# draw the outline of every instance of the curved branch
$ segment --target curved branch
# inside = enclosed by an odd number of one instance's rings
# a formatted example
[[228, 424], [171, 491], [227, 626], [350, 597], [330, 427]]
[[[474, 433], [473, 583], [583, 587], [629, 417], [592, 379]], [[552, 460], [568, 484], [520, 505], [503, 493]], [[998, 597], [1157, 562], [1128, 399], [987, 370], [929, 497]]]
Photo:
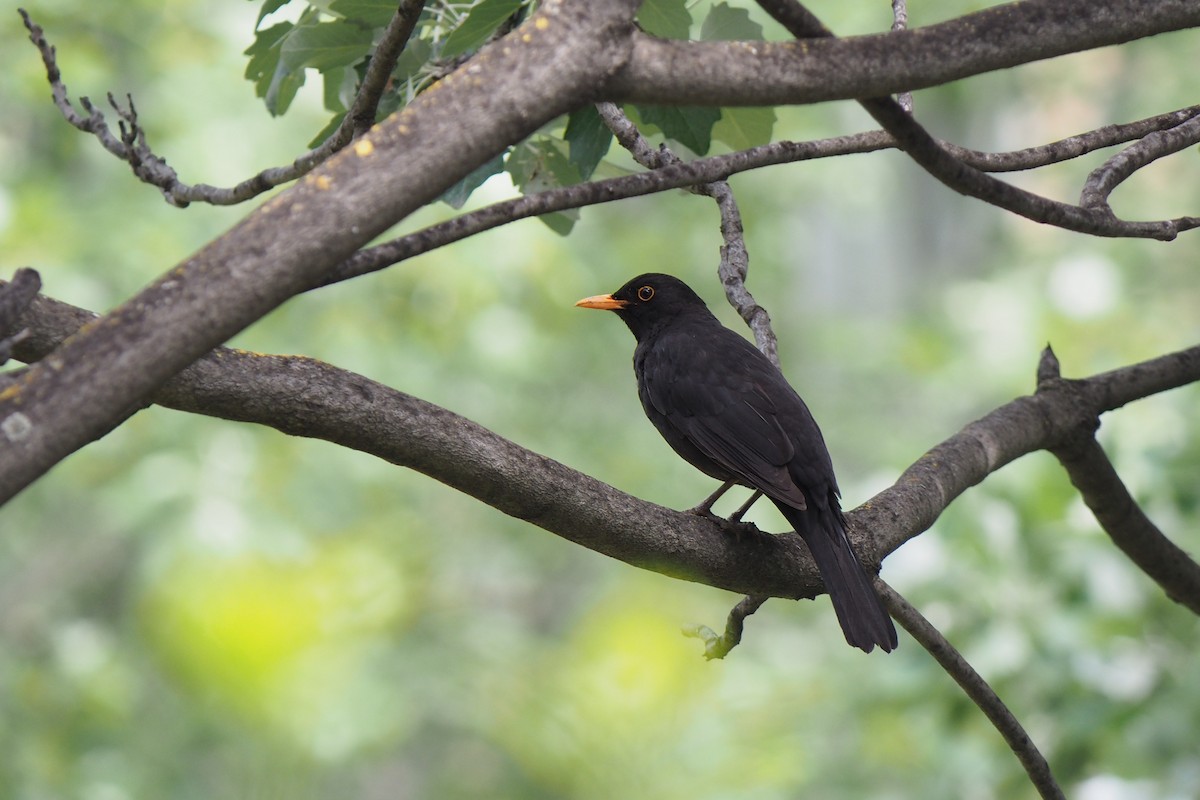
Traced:
[[1047, 800], [1061, 800], [1065, 797], [1052, 774], [1048, 763], [1017, 719], [994, 691], [965, 659], [917, 609], [885, 582], [877, 578], [875, 585], [889, 612], [922, 646], [955, 681], [969, 698], [982, 710], [1016, 755], [1039, 794]]
[[[739, 208], [731, 188], [725, 179], [696, 184], [691, 190], [713, 199], [718, 204], [722, 239], [718, 272], [728, 302], [739, 314], [754, 334], [757, 346], [774, 365], [779, 366], [777, 338], [772, 328], [769, 314], [766, 309], [757, 303], [745, 283], [749, 267], [749, 254], [745, 244], [743, 225]], [[617, 139], [633, 156], [639, 164], [653, 170], [684, 162], [664, 144], [655, 151], [620, 108], [610, 103], [598, 103], [597, 108], [601, 118]]]
[[93, 134], [108, 151], [130, 165], [139, 180], [159, 188], [168, 202], [182, 208], [195, 201], [217, 205], [232, 205], [246, 201], [275, 187], [298, 179], [342, 149], [355, 137], [363, 134], [373, 123], [380, 99], [388, 78], [418, 21], [423, 4], [420, 0], [402, 0], [370, 59], [365, 77], [351, 107], [334, 133], [318, 146], [299, 156], [290, 165], [268, 168], [232, 187], [223, 188], [202, 183], [188, 184], [180, 181], [176, 172], [164, 159], [153, 152], [139, 123], [132, 96], [127, 95], [125, 108], [109, 93], [109, 103], [121, 119], [120, 138], [113, 135], [102, 113], [85, 97], [79, 98], [87, 116], [75, 112], [57, 64], [55, 48], [48, 43], [41, 27], [35, 24], [24, 9], [18, 9], [33, 43], [42, 56], [55, 105], [69, 124], [84, 132]]
[[309, 288], [316, 288], [377, 271], [404, 260], [507, 223], [556, 211], [603, 203], [721, 180], [735, 173], [771, 165], [844, 154], [870, 152], [895, 146], [891, 137], [881, 131], [805, 142], [779, 142], [729, 154], [673, 164], [641, 173], [558, 188], [497, 203], [376, 246], [359, 251], [314, 282]]
[[1051, 449], [1100, 525], [1120, 550], [1163, 589], [1171, 599], [1200, 616], [1200, 566], [1186, 552], [1170, 541], [1146, 515], [1131, 496], [1100, 445], [1092, 436], [1082, 434], [1077, 439]]
[[1080, 207], [1111, 213], [1107, 198], [1119, 184], [1131, 176], [1139, 169], [1165, 156], [1176, 153], [1200, 142], [1200, 116], [1195, 116], [1175, 126], [1151, 132], [1134, 144], [1112, 157], [1088, 176], [1080, 200]]
[[[1052, 200], [1003, 182], [966, 163], [945, 148], [916, 121], [908, 109], [890, 96], [880, 95], [860, 99], [859, 103], [882, 127], [896, 138], [898, 144], [916, 163], [949, 188], [1038, 222], [1078, 232], [1102, 236], [1126, 236], [1171, 240], [1180, 232], [1200, 227], [1200, 217], [1183, 217], [1168, 221], [1148, 222], [1130, 222], [1118, 219], [1106, 204], [1092, 196], [1093, 203], [1076, 206]], [[759, 5], [803, 43], [832, 41], [833, 33], [797, 0], [759, 0]], [[1173, 145], [1186, 146], [1185, 135], [1166, 138]], [[1031, 2], [992, 11], [1020, 8], [1027, 10], [1037, 3]], [[1131, 165], [1126, 174], [1131, 174], [1136, 167]], [[1188, 122], [1179, 128], [1188, 129]]]
[[40, 363], [27, 370], [16, 390], [0, 394], [0, 420], [18, 412], [29, 422], [0, 449], [0, 503], [8, 500], [66, 456], [115, 427], [167, 379], [317, 280], [377, 235], [433, 199], [497, 153], [583, 101], [626, 58], [637, 0], [599, 0], [589, 3], [546, 0], [520, 29], [476, 53], [468, 65], [440, 81], [436, 91], [426, 92], [302, 180], [254, 211], [231, 229], [61, 347], [52, 369]]
[[[658, 573], [758, 597], [810, 598], [823, 591], [821, 578], [799, 535], [733, 537], [711, 519], [646, 502], [522, 447], [450, 411], [333, 366], [305, 357], [268, 356], [219, 347], [167, 382], [151, 399], [157, 404], [185, 411], [269, 426], [288, 434], [324, 439], [424, 473], [495, 508], [597, 552]], [[1137, 398], [1200, 380], [1200, 346], [1082, 380], [1044, 382], [1037, 393], [1002, 406], [931, 450], [902, 474], [896, 484], [847, 514], [856, 551], [871, 566], [926, 529], [955, 497], [1013, 459], [1036, 450], [1057, 447], [1102, 412]], [[40, 296], [20, 319], [31, 335], [16, 347], [18, 357], [33, 363], [55, 351], [67, 337], [97, 319], [93, 313]]]
[[[1079, 428], [1075, 434], [1050, 450], [1067, 472], [1072, 484], [1080, 493], [1084, 501], [1115, 545], [1164, 590], [1169, 597], [1200, 616], [1200, 565], [1171, 541], [1151, 522], [1132, 497], [1094, 436], [1098, 420], [1092, 426]], [[1043, 352], [1038, 371], [1039, 390], [1060, 379], [1059, 362], [1048, 345]]]
[[[782, 141], [724, 155], [702, 158], [642, 173], [563, 187], [502, 201], [360, 251], [319, 279], [311, 288], [317, 288], [384, 269], [399, 262], [505, 224], [551, 212], [578, 208], [721, 180], [741, 172], [785, 163], [896, 148], [895, 139], [882, 130], [804, 142]], [[1129, 123], [1110, 125], [1043, 145], [1010, 152], [994, 153], [972, 150], [944, 142], [939, 143], [957, 158], [984, 171], [1018, 171], [1058, 163], [1179, 124], [1200, 114], [1200, 106], [1194, 106]]]
[[682, 631], [685, 636], [701, 639], [705, 644], [704, 656], [707, 660], [722, 659], [738, 645], [742, 639], [746, 617], [753, 615], [769, 598], [762, 596], [746, 595], [728, 614], [724, 632], [720, 636], [707, 626], [698, 624], [685, 626]]
[[1036, 222], [1053, 225], [1068, 230], [1097, 236], [1150, 238], [1171, 241], [1181, 232], [1200, 227], [1200, 217], [1187, 216], [1163, 221], [1128, 221], [1117, 218], [1105, 203], [1088, 206], [1078, 206], [1053, 200], [1006, 183], [983, 172], [958, 159], [948, 151], [892, 98], [874, 98], [860, 101], [864, 108], [897, 139], [899, 145], [916, 163], [949, 188], [1012, 212]]
[[604, 98], [621, 102], [722, 106], [798, 104], [883, 96], [944, 84], [967, 77], [1176, 30], [1200, 26], [1200, 6], [1190, 0], [1029, 0], [998, 6], [930, 26], [872, 35], [793, 42], [699, 41], [667, 40], [636, 34], [631, 59], [605, 86]]

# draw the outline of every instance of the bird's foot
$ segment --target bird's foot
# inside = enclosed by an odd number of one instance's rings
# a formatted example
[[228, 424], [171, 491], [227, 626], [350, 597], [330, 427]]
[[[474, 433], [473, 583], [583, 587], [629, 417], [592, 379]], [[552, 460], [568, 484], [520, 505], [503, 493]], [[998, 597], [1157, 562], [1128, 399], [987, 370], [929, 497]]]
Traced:
[[725, 481], [720, 487], [696, 506], [688, 510], [691, 513], [703, 517], [713, 519], [721, 519], [710, 510], [716, 501], [733, 485], [733, 481]]
[[750, 542], [764, 537], [773, 539], [772, 535], [759, 529], [754, 523], [732, 518], [727, 519], [716, 517], [714, 521], [719, 525], [726, 534], [730, 535], [739, 543]]
[[695, 507], [687, 509], [685, 513], [696, 515], [712, 522], [721, 528], [725, 533], [734, 537], [737, 541], [741, 542], [759, 535], [769, 535], [759, 530], [754, 523], [744, 522], [736, 518], [725, 518], [713, 512], [705, 502]]
[[762, 491], [755, 490], [749, 499], [728, 518], [732, 522], [741, 522], [743, 515], [748, 512], [751, 507], [762, 495]]

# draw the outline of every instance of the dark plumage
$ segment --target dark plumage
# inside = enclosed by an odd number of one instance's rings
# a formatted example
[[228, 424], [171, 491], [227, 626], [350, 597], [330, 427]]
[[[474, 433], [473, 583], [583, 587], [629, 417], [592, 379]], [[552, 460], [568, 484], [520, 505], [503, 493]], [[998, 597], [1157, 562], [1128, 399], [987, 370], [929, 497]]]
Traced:
[[634, 278], [614, 293], [580, 300], [578, 306], [612, 310], [627, 324], [638, 342], [633, 359], [639, 394], [645, 413], [672, 448], [684, 459], [711, 477], [752, 487], [770, 498], [807, 544], [817, 564], [848, 642], [868, 652], [876, 645], [889, 652], [897, 646], [896, 631], [850, 545], [832, 464], [820, 430], [807, 407], [776, 367], [750, 342], [723, 326], [686, 284], [666, 274], [645, 274]]

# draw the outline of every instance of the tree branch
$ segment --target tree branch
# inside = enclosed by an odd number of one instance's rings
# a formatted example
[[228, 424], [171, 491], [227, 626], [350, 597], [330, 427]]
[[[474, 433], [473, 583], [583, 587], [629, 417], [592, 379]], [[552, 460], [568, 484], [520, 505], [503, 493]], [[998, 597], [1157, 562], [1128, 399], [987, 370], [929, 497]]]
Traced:
[[[330, 365], [304, 357], [268, 356], [218, 347], [162, 386], [152, 400], [166, 407], [238, 421], [259, 423], [292, 435], [324, 439], [418, 471], [500, 510], [583, 546], [638, 567], [746, 595], [797, 599], [813, 597], [824, 590], [818, 572], [799, 535], [734, 537], [710, 519], [648, 503], [519, 446], [450, 411]], [[848, 514], [855, 549], [870, 567], [929, 526], [955, 497], [1010, 461], [1029, 452], [1058, 446], [1101, 413], [1134, 399], [1200, 380], [1200, 346], [1082, 380], [1045, 382], [1038, 392], [1002, 406], [937, 446], [906, 470], [895, 484]], [[93, 313], [40, 296], [19, 320], [31, 335], [16, 347], [17, 356], [30, 363], [61, 352], [62, 341], [98, 319]]]
[[621, 102], [719, 106], [800, 104], [883, 96], [940, 85], [967, 77], [1200, 25], [1200, 6], [1190, 0], [1028, 0], [990, 8], [935, 25], [873, 35], [791, 42], [666, 40], [636, 33], [631, 58], [605, 86], [605, 99]]
[[[1117, 219], [1105, 202], [1095, 202], [1091, 205], [1076, 206], [1052, 200], [1016, 187], [992, 177], [957, 158], [928, 133], [898, 101], [888, 96], [874, 96], [859, 100], [860, 105], [895, 138], [898, 144], [916, 163], [949, 188], [1038, 222], [1092, 235], [1141, 237], [1172, 240], [1179, 232], [1200, 227], [1200, 217], [1183, 217], [1163, 222], [1128, 222]], [[815, 16], [796, 0], [758, 0], [760, 5], [795, 36], [805, 42], [830, 40], [833, 35]], [[1200, 125], [1194, 131], [1185, 123], [1178, 127], [1186, 132], [1166, 139], [1176, 150], [1187, 145], [1187, 139], [1200, 140]], [[1020, 5], [1024, 7], [1036, 5], [1035, 1]], [[1131, 174], [1135, 166], [1126, 171]]]
[[[417, 25], [424, 5], [424, 0], [400, 0], [396, 11], [380, 39], [369, 61], [367, 69], [354, 101], [346, 116], [350, 121], [354, 139], [365, 134], [375, 122], [378, 106], [391, 74]], [[346, 124], [345, 120], [333, 137], [342, 139], [342, 127]], [[348, 137], [342, 144], [333, 146], [338, 150], [348, 142]]]
[[24, 375], [16, 391], [0, 396], [0, 420], [19, 409], [30, 425], [0, 450], [0, 503], [10, 498], [64, 457], [109, 431], [171, 376], [324, 275], [375, 236], [430, 201], [507, 146], [583, 101], [626, 58], [636, 0], [608, 0], [586, 3], [547, 0], [518, 30], [478, 52], [468, 65], [454, 73], [297, 183], [59, 349], [53, 369], [37, 364]]
[[[755, 336], [757, 346], [774, 365], [779, 366], [777, 338], [772, 328], [768, 311], [757, 303], [745, 283], [749, 267], [749, 255], [745, 244], [742, 220], [732, 189], [724, 179], [696, 184], [690, 188], [694, 192], [710, 197], [717, 203], [720, 215], [720, 230], [724, 244], [721, 248], [718, 272], [728, 301], [748, 325]], [[641, 165], [653, 170], [683, 163], [681, 159], [664, 144], [655, 151], [618, 106], [610, 103], [598, 103], [597, 108], [602, 119], [617, 139]]]
[[875, 585], [889, 612], [904, 629], [927, 650], [981, 710], [1009, 745], [1040, 795], [1047, 800], [1063, 800], [1064, 795], [1053, 776], [1048, 763], [1017, 719], [988, 684], [963, 657], [920, 612], [884, 581], [877, 578]]
[[139, 180], [159, 188], [170, 204], [182, 208], [193, 202], [204, 202], [214, 205], [232, 205], [246, 201], [280, 185], [300, 178], [371, 127], [388, 78], [418, 21], [423, 4], [420, 0], [401, 0], [396, 12], [386, 28], [369, 62], [366, 74], [352, 105], [336, 131], [317, 147], [299, 156], [289, 165], [266, 169], [232, 187], [224, 188], [201, 183], [192, 185], [180, 181], [176, 172], [164, 159], [153, 152], [138, 121], [137, 112], [131, 94], [126, 97], [126, 107], [122, 108], [112, 94], [108, 94], [109, 103], [121, 119], [119, 139], [113, 135], [102, 113], [85, 97], [80, 98], [86, 117], [75, 111], [58, 67], [55, 48], [48, 43], [41, 27], [35, 24], [24, 9], [18, 9], [33, 43], [42, 56], [55, 105], [68, 123], [82, 131], [94, 135], [109, 152], [130, 165]]
[[[723, 155], [697, 159], [642, 173], [558, 188], [499, 202], [356, 253], [310, 287], [316, 288], [378, 271], [399, 262], [505, 224], [551, 212], [571, 209], [721, 180], [738, 173], [773, 165], [895, 148], [895, 139], [882, 130], [803, 142], [782, 141]], [[1109, 125], [1040, 146], [1005, 153], [988, 153], [941, 142], [956, 157], [985, 171], [1019, 171], [1061, 162], [1177, 125], [1200, 114], [1199, 105], [1129, 123]]]
[[[1050, 450], [1067, 472], [1072, 484], [1079, 492], [1100, 525], [1118, 548], [1152, 579], [1157, 582], [1171, 599], [1200, 615], [1200, 565], [1165, 536], [1144, 513], [1128, 491], [1094, 435], [1099, 423], [1097, 419], [1092, 425], [1079, 428], [1075, 434]], [[1039, 388], [1060, 379], [1058, 363], [1051, 349], [1046, 347], [1038, 372]]]
[[14, 347], [28, 336], [28, 331], [17, 329], [18, 319], [38, 294], [41, 287], [40, 275], [35, 270], [28, 268], [19, 268], [14, 274], [12, 281], [0, 285], [0, 364], [6, 363], [12, 356]]
[[755, 613], [769, 598], [764, 596], [747, 595], [729, 612], [724, 633], [719, 635], [706, 625], [693, 625], [685, 626], [682, 631], [685, 636], [701, 639], [705, 644], [704, 656], [707, 660], [722, 659], [742, 641], [745, 618]]
[[1112, 214], [1108, 201], [1109, 196], [1119, 184], [1131, 176], [1139, 169], [1161, 158], [1185, 149], [1200, 142], [1200, 116], [1195, 116], [1175, 126], [1150, 132], [1134, 144], [1115, 155], [1088, 176], [1080, 200], [1080, 206], [1087, 209], [1095, 209], [1103, 213]]

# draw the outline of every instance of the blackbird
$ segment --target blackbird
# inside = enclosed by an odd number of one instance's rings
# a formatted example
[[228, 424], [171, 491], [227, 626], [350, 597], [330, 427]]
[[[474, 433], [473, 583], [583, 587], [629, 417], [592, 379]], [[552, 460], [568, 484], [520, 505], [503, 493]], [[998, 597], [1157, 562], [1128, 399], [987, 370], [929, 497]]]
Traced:
[[806, 542], [821, 574], [848, 643], [869, 653], [876, 645], [889, 652], [897, 646], [896, 631], [848, 539], [832, 463], [821, 433], [806, 405], [777, 368], [749, 341], [721, 324], [691, 288], [670, 274], [641, 274], [610, 295], [599, 295], [579, 300], [576, 306], [614, 311], [638, 340], [633, 361], [639, 396], [647, 416], [676, 453], [704, 473], [723, 482], [748, 486], [769, 497]]

